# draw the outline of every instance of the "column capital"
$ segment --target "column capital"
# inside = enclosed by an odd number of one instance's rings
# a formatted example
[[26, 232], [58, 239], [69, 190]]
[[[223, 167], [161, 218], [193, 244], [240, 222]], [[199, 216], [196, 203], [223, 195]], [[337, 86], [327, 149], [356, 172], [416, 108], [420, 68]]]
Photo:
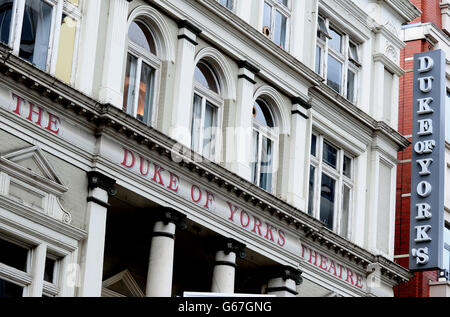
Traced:
[[288, 280], [292, 280], [297, 284], [295, 285], [300, 285], [303, 281], [302, 276], [301, 278], [302, 271], [298, 269], [288, 266], [279, 266], [269, 269], [269, 278], [281, 278], [285, 281]]
[[233, 239], [229, 238], [225, 238], [221, 237], [216, 242], [216, 247], [217, 251], [222, 251], [226, 254], [233, 252], [235, 253], [237, 257], [243, 259], [247, 256], [245, 251], [246, 245]]
[[100, 188], [104, 190], [109, 194], [107, 195], [113, 196], [117, 193], [117, 189], [115, 187], [116, 181], [113, 179], [99, 172], [95, 171], [89, 171], [91, 172], [87, 172], [88, 180], [88, 185], [90, 189]]
[[293, 97], [291, 98], [292, 106], [293, 104], [291, 113], [293, 114], [297, 114], [307, 119], [309, 118], [308, 113], [307, 111], [312, 108], [312, 104], [311, 106], [309, 99], [308, 101], [304, 100], [304, 98], [297, 96], [298, 97]]
[[186, 217], [187, 216], [179, 212], [174, 209], [167, 207], [162, 207], [157, 209], [156, 214], [156, 220], [158, 221], [162, 221], [166, 226], [169, 222], [175, 224], [178, 229], [184, 230], [188, 227], [185, 221]]

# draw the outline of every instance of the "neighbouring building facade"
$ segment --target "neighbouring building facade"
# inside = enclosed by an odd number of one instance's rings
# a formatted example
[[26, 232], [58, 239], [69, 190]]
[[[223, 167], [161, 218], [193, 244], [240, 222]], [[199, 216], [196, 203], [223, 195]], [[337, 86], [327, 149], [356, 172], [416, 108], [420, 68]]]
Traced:
[[398, 152], [407, 149], [411, 142], [399, 130], [398, 93], [404, 71], [401, 65], [402, 25], [418, 18], [421, 11], [409, 1], [291, 0], [132, 0], [12, 0], [0, 2], [1, 30], [0, 61], [0, 295], [4, 296], [99, 296], [112, 297], [207, 296], [239, 294], [278, 296], [394, 296], [394, 287], [411, 279], [409, 271], [394, 261], [395, 216]]
[[[397, 287], [395, 291], [395, 296], [404, 297], [450, 297], [450, 203], [450, 83], [449, 79], [450, 71], [449, 63], [450, 53], [450, 1], [412, 1], [416, 7], [422, 11], [422, 15], [403, 27], [402, 33], [406, 46], [402, 51], [401, 66], [406, 72], [400, 82], [399, 125], [399, 132], [405, 137], [411, 140], [413, 124], [412, 116], [414, 111], [413, 92], [413, 60], [414, 54], [434, 50], [442, 50], [446, 54], [447, 102], [445, 112], [445, 172], [445, 176], [444, 221], [444, 248], [443, 252], [444, 270], [416, 272], [410, 281]], [[410, 209], [411, 185], [411, 156], [413, 149], [410, 147], [398, 154], [397, 199], [395, 257], [396, 262], [407, 268], [409, 260]]]

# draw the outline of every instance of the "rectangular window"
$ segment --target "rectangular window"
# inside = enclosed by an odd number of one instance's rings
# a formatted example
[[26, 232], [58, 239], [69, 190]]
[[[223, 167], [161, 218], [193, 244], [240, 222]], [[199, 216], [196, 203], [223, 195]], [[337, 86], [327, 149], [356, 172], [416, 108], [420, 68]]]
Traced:
[[206, 100], [206, 98], [194, 93], [193, 112], [191, 131], [192, 138], [191, 143], [192, 149], [210, 160], [215, 160], [215, 150], [216, 136], [218, 127], [217, 108]]
[[329, 55], [328, 59], [327, 78], [327, 84], [333, 89], [337, 92], [339, 93], [341, 92], [342, 76], [342, 71], [343, 65], [339, 60], [334, 57], [330, 55]]
[[67, 15], [63, 14], [61, 22], [60, 31], [57, 63], [56, 66], [55, 76], [65, 82], [70, 84], [72, 73], [72, 67], [74, 58], [74, 54], [77, 25], [77, 21], [71, 17]]
[[139, 88], [139, 93], [136, 118], [141, 121], [149, 125], [150, 125], [152, 116], [152, 94], [154, 90], [153, 84], [154, 80], [155, 70], [144, 62], [142, 62], [140, 79]]
[[127, 54], [127, 61], [125, 78], [124, 99], [124, 104], [123, 111], [129, 114], [129, 115], [133, 115], [133, 107], [135, 102], [136, 79], [135, 81], [137, 70], [137, 58], [130, 54]]
[[10, 242], [6, 240], [0, 239], [0, 262], [21, 271], [27, 272], [28, 268], [28, 259], [29, 249], [19, 245]]
[[350, 233], [352, 202], [353, 178], [353, 160], [349, 154], [335, 146], [321, 135], [313, 134], [311, 148], [308, 205], [308, 214], [320, 220], [330, 229], [347, 238]]
[[12, 0], [1, 0], [0, 3], [0, 30], [1, 42], [8, 44], [10, 41], [11, 28], [11, 24], [13, 8], [14, 1]]
[[15, 298], [22, 297], [23, 293], [24, 287], [7, 281], [0, 278], [0, 298]]
[[332, 230], [333, 228], [333, 223], [335, 204], [335, 197], [336, 181], [332, 178], [325, 174], [322, 174], [321, 186], [320, 207], [320, 220], [325, 223], [326, 227]]
[[23, 19], [19, 56], [24, 59], [32, 63], [37, 67], [45, 71], [47, 67], [47, 61], [50, 39], [50, 33], [52, 22], [52, 17], [53, 7], [44, 1], [40, 0], [29, 0], [25, 2], [25, 9]]
[[446, 141], [450, 143], [450, 93], [447, 91], [446, 107], [445, 112], [445, 127]]
[[264, 3], [263, 15], [262, 30], [263, 34], [267, 36], [279, 46], [285, 50], [287, 46], [288, 30], [288, 22], [290, 15], [290, 10], [288, 6], [288, 0], [280, 1], [282, 0], [265, 0]]
[[358, 79], [361, 66], [359, 50], [358, 45], [353, 42], [348, 35], [333, 26], [329, 19], [319, 16], [317, 27], [317, 36], [315, 64], [315, 71], [326, 79], [327, 85], [353, 103], [357, 102]]
[[386, 69], [384, 71], [384, 88], [383, 115], [383, 119], [390, 123], [391, 120], [391, 112], [393, 105], [393, 95], [394, 75]]

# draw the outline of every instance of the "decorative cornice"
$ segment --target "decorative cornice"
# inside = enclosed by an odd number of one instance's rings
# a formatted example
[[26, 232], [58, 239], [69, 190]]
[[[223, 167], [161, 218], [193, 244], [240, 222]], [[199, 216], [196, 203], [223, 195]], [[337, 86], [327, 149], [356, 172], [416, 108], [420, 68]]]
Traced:
[[193, 24], [189, 21], [185, 19], [177, 21], [177, 24], [178, 28], [185, 28], [196, 35], [198, 35], [202, 33], [202, 30], [198, 27]]
[[289, 279], [295, 281], [296, 285], [300, 285], [303, 281], [302, 276], [301, 278], [302, 271], [298, 269], [288, 266], [280, 266], [272, 268], [267, 272], [269, 278], [281, 278], [285, 281]]
[[240, 60], [242, 61], [238, 61], [237, 64], [239, 68], [244, 68], [248, 70], [254, 74], [256, 75], [257, 74], [260, 72], [260, 69], [252, 64], [246, 60]]
[[422, 14], [422, 11], [412, 4], [412, 2], [408, 0], [386, 0], [382, 1], [384, 2], [392, 8], [401, 16], [405, 19], [405, 22], [409, 22], [412, 21], [417, 18]]

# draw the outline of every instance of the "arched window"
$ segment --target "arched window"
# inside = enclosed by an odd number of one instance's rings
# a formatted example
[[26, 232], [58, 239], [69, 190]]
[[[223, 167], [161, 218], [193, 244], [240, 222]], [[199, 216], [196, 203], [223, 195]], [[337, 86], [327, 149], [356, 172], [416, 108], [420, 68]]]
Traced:
[[148, 125], [152, 125], [156, 90], [155, 83], [161, 62], [157, 56], [157, 46], [151, 29], [143, 22], [139, 20], [135, 20], [131, 24], [128, 31], [128, 36], [129, 40], [125, 81], [123, 107], [123, 111], [143, 122]]
[[198, 153], [211, 160], [215, 160], [216, 154], [216, 146], [219, 118], [218, 120], [219, 110], [223, 103], [223, 99], [221, 96], [221, 89], [218, 77], [212, 67], [205, 61], [201, 60], [195, 67], [194, 80], [194, 94], [191, 133], [192, 137], [191, 142], [191, 148]]
[[268, 103], [264, 99], [258, 98], [255, 102], [253, 108], [253, 119], [252, 162], [252, 182], [256, 185], [269, 192], [272, 192], [273, 188], [274, 160], [276, 153], [276, 149], [278, 137], [275, 131], [276, 124], [274, 116]]

